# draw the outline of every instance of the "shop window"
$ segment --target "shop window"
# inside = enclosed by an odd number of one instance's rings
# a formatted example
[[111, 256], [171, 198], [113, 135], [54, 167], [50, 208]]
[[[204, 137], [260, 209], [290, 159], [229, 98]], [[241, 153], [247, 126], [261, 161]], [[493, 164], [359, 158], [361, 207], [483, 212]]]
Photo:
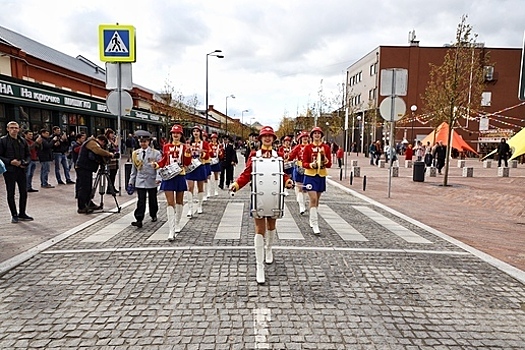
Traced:
[[77, 115], [75, 114], [70, 114], [69, 117], [69, 124], [72, 125], [77, 125]]
[[86, 125], [86, 121], [84, 116], [78, 116], [78, 125], [86, 126], [84, 125]]
[[47, 110], [41, 110], [42, 120], [45, 123], [50, 123], [51, 119], [51, 111]]

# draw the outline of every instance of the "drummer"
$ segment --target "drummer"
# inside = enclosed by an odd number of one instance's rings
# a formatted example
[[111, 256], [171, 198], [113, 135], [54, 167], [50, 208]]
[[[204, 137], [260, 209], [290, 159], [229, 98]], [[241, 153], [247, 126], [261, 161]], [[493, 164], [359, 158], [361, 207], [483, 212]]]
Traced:
[[310, 212], [310, 225], [313, 229], [314, 234], [320, 234], [320, 230], [318, 224], [318, 207], [321, 194], [326, 191], [326, 176], [328, 175], [327, 168], [331, 168], [331, 163], [330, 148], [323, 140], [324, 133], [320, 127], [314, 127], [310, 133], [311, 143], [304, 147], [302, 159], [302, 166], [305, 168], [304, 185], [308, 192]]
[[192, 159], [197, 159], [202, 163], [197, 168], [186, 174], [186, 178], [188, 185], [188, 196], [189, 210], [187, 216], [191, 218], [193, 214], [193, 194], [195, 181], [197, 182], [198, 196], [198, 204], [197, 213], [199, 214], [203, 213], [202, 205], [204, 198], [204, 184], [208, 176], [207, 170], [205, 165], [205, 162], [209, 160], [209, 146], [207, 142], [203, 140], [203, 132], [200, 126], [197, 125], [192, 128], [192, 135], [187, 152], [191, 155]]
[[155, 164], [156, 168], [163, 167], [172, 163], [176, 163], [183, 169], [178, 175], [171, 179], [162, 181], [160, 189], [164, 191], [167, 202], [167, 214], [169, 230], [168, 241], [174, 240], [175, 234], [181, 232], [180, 221], [182, 217], [184, 193], [187, 189], [187, 185], [185, 175], [185, 167], [191, 163], [191, 156], [183, 139], [183, 129], [181, 125], [174, 125], [170, 131], [172, 142], [166, 142], [163, 147], [163, 157]]
[[278, 155], [282, 157], [285, 162], [285, 167], [284, 172], [290, 176], [292, 175], [293, 170], [293, 166], [287, 166], [288, 163], [288, 157], [291, 151], [291, 139], [288, 135], [283, 138], [282, 144], [279, 148], [278, 151]]
[[303, 130], [297, 137], [298, 144], [294, 147], [288, 156], [287, 161], [292, 161], [297, 160], [293, 169], [292, 178], [294, 180], [295, 184], [296, 201], [298, 202], [299, 206], [299, 211], [302, 216], [306, 212], [305, 203], [305, 190], [303, 185], [304, 181], [304, 169], [302, 166], [302, 159], [303, 151], [305, 147], [309, 142], [309, 136], [307, 132]]
[[[273, 263], [273, 258], [272, 247], [276, 232], [276, 218], [266, 217], [264, 218], [254, 218], [255, 224], [255, 233], [254, 242], [256, 258], [256, 264], [257, 270], [256, 277], [257, 283], [261, 284], [265, 282], [264, 267], [264, 259], [268, 265]], [[276, 157], [277, 153], [273, 149], [273, 143], [277, 138], [272, 127], [266, 126], [260, 130], [258, 138], [261, 143], [260, 149], [262, 158], [267, 158]], [[251, 181], [252, 167], [252, 157], [256, 156], [256, 150], [252, 150], [249, 157], [245, 168], [234, 183], [229, 187], [230, 191], [235, 192], [242, 188]], [[293, 181], [285, 173], [284, 178], [285, 187], [290, 189], [293, 185]], [[264, 240], [266, 237], [266, 247]]]

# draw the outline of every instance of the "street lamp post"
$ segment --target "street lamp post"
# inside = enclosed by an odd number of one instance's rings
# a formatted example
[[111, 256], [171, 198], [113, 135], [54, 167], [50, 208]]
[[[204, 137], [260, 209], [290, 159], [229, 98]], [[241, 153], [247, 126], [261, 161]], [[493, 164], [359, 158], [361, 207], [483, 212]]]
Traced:
[[324, 123], [326, 124], [327, 132], [327, 136], [326, 141], [329, 142], [329, 134], [330, 128], [329, 130], [330, 124], [329, 122]]
[[210, 56], [214, 56], [220, 58], [225, 58], [223, 57], [225, 56], [216, 54], [222, 52], [222, 50], [214, 50], [213, 52], [206, 54], [206, 83], [205, 106], [206, 126], [206, 132], [209, 133], [209, 120], [208, 111], [209, 107], [208, 96], [208, 57]]
[[241, 115], [241, 139], [243, 143], [244, 141], [244, 129], [245, 125], [244, 124], [243, 117], [245, 112], [249, 112], [249, 110], [243, 110]]
[[226, 118], [225, 135], [228, 135], [228, 98], [234, 98], [236, 97], [232, 94], [227, 96], [226, 97], [225, 112]]
[[411, 134], [411, 142], [414, 142], [415, 145], [414, 132], [414, 128], [415, 112], [417, 111], [417, 107], [416, 105], [412, 105], [410, 108], [412, 113], [412, 117]]

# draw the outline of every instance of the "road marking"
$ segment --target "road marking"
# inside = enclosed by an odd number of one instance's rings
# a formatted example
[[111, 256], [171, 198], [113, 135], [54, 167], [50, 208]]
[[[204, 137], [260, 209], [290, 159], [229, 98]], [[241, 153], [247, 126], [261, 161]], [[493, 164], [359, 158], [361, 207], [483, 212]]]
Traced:
[[221, 239], [240, 239], [241, 235], [241, 230], [243, 218], [244, 203], [228, 203], [222, 216], [214, 238], [218, 240]]
[[334, 211], [326, 205], [321, 204], [318, 208], [320, 214], [323, 218], [341, 238], [345, 241], [353, 241], [364, 242], [369, 240], [353, 227], [349, 224], [340, 216]]
[[[134, 252], [170, 251], [191, 251], [232, 250], [253, 251], [253, 246], [167, 246], [165, 247], [141, 247], [119, 248], [78, 249], [60, 250], [52, 250], [40, 252], [42, 254], [50, 255], [59, 254], [76, 254], [99, 253], [109, 252], [113, 253]], [[399, 249], [354, 248], [338, 247], [315, 247], [273, 246], [272, 249], [286, 251], [301, 251], [332, 252], [361, 252], [365, 253], [374, 252], [396, 254], [417, 254], [463, 256], [472, 255], [468, 252], [464, 251], [421, 250]]]
[[268, 341], [269, 331], [269, 323], [271, 320], [271, 314], [270, 309], [266, 308], [259, 308], [253, 310], [254, 321], [254, 325], [255, 345], [256, 349], [270, 349], [270, 345]]
[[280, 219], [278, 219], [277, 224], [277, 235], [279, 239], [294, 240], [305, 240], [304, 236], [301, 234], [300, 230], [293, 217], [287, 205], [285, 203], [284, 210], [284, 216]]
[[409, 230], [401, 225], [386, 217], [382, 215], [368, 207], [364, 206], [352, 206], [354, 208], [382, 226], [407, 242], [412, 243], [431, 244], [432, 242], [424, 238]]
[[[129, 227], [131, 222], [135, 221], [134, 214], [134, 210], [126, 215], [112, 223], [104, 227], [97, 232], [85, 238], [81, 243], [102, 243], [107, 241], [115, 236], [125, 229]], [[150, 211], [146, 208], [145, 217], [148, 213]]]
[[[158, 230], [147, 239], [147, 241], [158, 241], [167, 240], [167, 239], [169, 232], [168, 222], [166, 221]], [[183, 207], [183, 211], [182, 216], [180, 222], [181, 229], [183, 229], [189, 221], [191, 219], [187, 217], [187, 214], [189, 210], [189, 206], [186, 202]], [[193, 215], [194, 217], [197, 211], [197, 206], [193, 204]]]

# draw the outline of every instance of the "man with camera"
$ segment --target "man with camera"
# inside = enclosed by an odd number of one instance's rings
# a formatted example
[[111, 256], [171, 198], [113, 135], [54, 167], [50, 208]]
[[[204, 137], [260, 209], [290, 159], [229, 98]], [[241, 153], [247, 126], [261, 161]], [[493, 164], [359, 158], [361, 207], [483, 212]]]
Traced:
[[75, 182], [71, 180], [69, 170], [68, 162], [66, 153], [68, 152], [70, 143], [66, 134], [62, 131], [60, 127], [54, 125], [53, 130], [52, 140], [53, 144], [53, 153], [55, 168], [55, 173], [58, 184], [66, 184], [61, 180], [60, 167], [61, 166], [63, 167], [67, 185], [68, 184], [74, 184]]
[[[20, 220], [25, 221], [31, 221], [34, 219], [26, 214], [27, 197], [27, 187], [26, 168], [30, 160], [30, 154], [28, 145], [24, 138], [19, 135], [19, 126], [17, 122], [12, 121], [7, 124], [8, 134], [0, 137], [0, 158], [6, 167], [6, 172], [3, 174], [6, 186], [7, 194], [7, 200], [12, 218], [11, 223], [18, 223]], [[17, 209], [15, 199], [15, 185], [18, 185], [19, 193], [19, 212]]]
[[102, 135], [98, 135], [97, 137], [91, 137], [82, 144], [79, 154], [77, 162], [75, 167], [77, 175], [77, 202], [78, 208], [77, 212], [80, 214], [89, 214], [99, 208], [91, 202], [92, 184], [93, 173], [96, 172], [101, 165], [105, 165], [107, 161], [118, 155], [110, 152], [106, 150], [108, 140], [106, 136]]

